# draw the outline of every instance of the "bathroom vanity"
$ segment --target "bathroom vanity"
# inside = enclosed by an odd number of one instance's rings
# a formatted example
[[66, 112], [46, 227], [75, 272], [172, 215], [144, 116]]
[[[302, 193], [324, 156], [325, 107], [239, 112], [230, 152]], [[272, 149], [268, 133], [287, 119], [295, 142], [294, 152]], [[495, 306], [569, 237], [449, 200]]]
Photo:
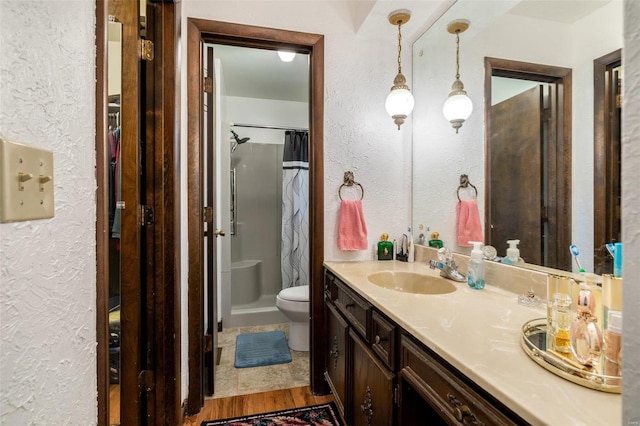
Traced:
[[471, 290], [466, 283], [454, 283], [456, 291], [442, 294], [419, 294], [403, 292], [374, 285], [367, 277], [371, 274], [382, 271], [408, 272], [434, 276], [439, 275], [424, 263], [372, 262], [325, 262], [324, 289], [326, 327], [325, 378], [347, 423], [357, 425], [478, 424], [557, 424], [612, 425], [621, 423], [621, 396], [586, 388], [558, 377], [535, 364], [520, 347], [522, 325], [531, 319], [545, 317], [546, 309], [525, 307], [517, 303], [517, 295], [489, 285], [483, 290]]

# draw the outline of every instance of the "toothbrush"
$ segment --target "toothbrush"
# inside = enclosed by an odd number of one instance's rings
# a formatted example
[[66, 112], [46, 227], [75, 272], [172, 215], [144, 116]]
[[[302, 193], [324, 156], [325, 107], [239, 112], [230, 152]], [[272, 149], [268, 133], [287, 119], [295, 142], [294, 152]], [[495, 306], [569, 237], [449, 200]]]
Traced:
[[575, 244], [571, 244], [569, 248], [571, 253], [572, 254], [577, 265], [579, 269], [579, 272], [584, 272], [586, 271], [582, 268], [580, 263], [578, 259], [579, 251], [576, 245]]
[[611, 256], [615, 258], [615, 244], [613, 243], [606, 243], [605, 245], [607, 249]]

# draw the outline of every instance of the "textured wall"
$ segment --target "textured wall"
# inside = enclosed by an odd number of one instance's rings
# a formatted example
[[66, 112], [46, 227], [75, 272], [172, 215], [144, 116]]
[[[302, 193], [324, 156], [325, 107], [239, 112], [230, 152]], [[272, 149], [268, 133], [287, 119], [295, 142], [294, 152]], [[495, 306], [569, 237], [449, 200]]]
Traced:
[[623, 127], [622, 155], [624, 159], [622, 171], [622, 218], [624, 247], [623, 272], [625, 281], [623, 291], [623, 307], [624, 311], [623, 326], [623, 351], [624, 355], [623, 368], [623, 424], [628, 425], [640, 425], [640, 340], [640, 255], [640, 195], [637, 182], [637, 171], [640, 166], [640, 96], [640, 29], [637, 24], [640, 20], [640, 2], [633, 0], [625, 2], [625, 41], [623, 55]]
[[96, 390], [95, 257], [95, 96], [94, 1], [88, 0], [38, 2], [1, 0], [0, 8], [0, 137], [52, 150], [54, 154], [54, 180], [55, 218], [0, 225], [0, 424], [13, 425], [40, 424], [95, 424], [97, 416]]

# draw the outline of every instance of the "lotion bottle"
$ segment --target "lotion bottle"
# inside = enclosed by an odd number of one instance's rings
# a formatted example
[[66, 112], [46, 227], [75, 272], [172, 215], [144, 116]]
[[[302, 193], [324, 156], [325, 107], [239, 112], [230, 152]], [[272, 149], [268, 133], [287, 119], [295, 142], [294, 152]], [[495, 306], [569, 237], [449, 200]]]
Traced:
[[469, 287], [479, 290], [483, 289], [485, 286], [485, 271], [484, 258], [482, 250], [482, 242], [469, 241], [474, 247], [471, 252], [471, 256], [469, 266], [467, 280]]

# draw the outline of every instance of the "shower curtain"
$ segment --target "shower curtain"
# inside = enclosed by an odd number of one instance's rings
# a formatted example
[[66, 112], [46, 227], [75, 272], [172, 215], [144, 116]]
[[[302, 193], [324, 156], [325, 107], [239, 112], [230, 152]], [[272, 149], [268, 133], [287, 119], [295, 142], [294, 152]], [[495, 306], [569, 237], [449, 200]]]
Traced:
[[282, 287], [286, 288], [295, 286], [308, 285], [309, 281], [309, 228], [308, 224], [309, 184], [308, 176], [309, 172], [308, 155], [308, 131], [295, 131], [291, 130], [285, 132], [285, 138], [283, 158], [282, 215], [282, 236], [281, 259]]

